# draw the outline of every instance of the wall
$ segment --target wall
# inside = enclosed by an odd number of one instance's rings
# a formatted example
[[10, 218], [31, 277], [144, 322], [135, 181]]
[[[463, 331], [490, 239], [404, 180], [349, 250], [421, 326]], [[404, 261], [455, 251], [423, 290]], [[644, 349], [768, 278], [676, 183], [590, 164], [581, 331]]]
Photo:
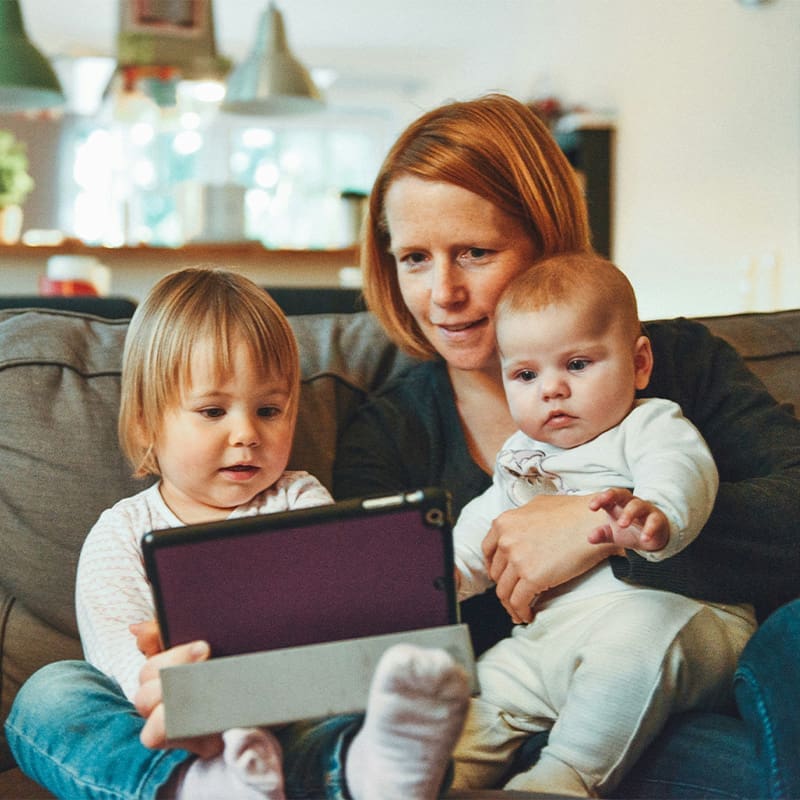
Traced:
[[[345, 106], [368, 102], [393, 108], [400, 125], [447, 98], [464, 98], [497, 88], [524, 99], [551, 93], [565, 101], [613, 111], [617, 117], [616, 260], [630, 274], [640, 295], [643, 316], [728, 313], [751, 308], [800, 307], [800, 0], [776, 0], [751, 8], [735, 0], [405, 0], [401, 5], [391, 0], [294, 0], [281, 3], [292, 47], [309, 65], [335, 68], [340, 78], [329, 90], [330, 99]], [[68, 5], [42, 0], [25, 0], [26, 16], [32, 36], [51, 52], [69, 42], [70, 23], [78, 40], [108, 12], [109, 0], [84, 0], [88, 11], [75, 21]], [[264, 0], [239, 0], [216, 3], [218, 49], [237, 60], [246, 52]]]
[[[644, 317], [728, 313], [749, 309], [800, 306], [800, 0], [775, 0], [752, 8], [734, 0], [502, 0], [475, 2], [407, 0], [390, 29], [375, 33], [389, 51], [373, 50], [370, 56], [379, 69], [404, 69], [424, 84], [397, 106], [406, 120], [449, 97], [464, 98], [496, 88], [526, 99], [552, 93], [566, 102], [614, 112], [617, 122], [615, 236], [615, 258], [631, 277], [639, 294]], [[403, 52], [396, 49], [397, 38], [408, 44]], [[339, 3], [339, 12], [346, 17], [348, 4]], [[418, 58], [424, 71], [413, 71]]]

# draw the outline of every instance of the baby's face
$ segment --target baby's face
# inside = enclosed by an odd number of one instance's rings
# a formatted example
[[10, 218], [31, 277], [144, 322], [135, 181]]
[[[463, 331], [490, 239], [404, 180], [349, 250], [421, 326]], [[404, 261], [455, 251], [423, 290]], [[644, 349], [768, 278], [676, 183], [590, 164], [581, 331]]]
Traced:
[[237, 506], [247, 502], [276, 481], [286, 468], [291, 450], [295, 419], [291, 410], [289, 385], [281, 376], [265, 372], [262, 364], [256, 363], [244, 343], [236, 345], [229, 374], [219, 375], [213, 364], [210, 346], [200, 343], [192, 349], [191, 378], [177, 405], [166, 413], [155, 448], [162, 479], [161, 492], [168, 506], [185, 524], [224, 518]]
[[558, 304], [534, 311], [506, 312], [496, 323], [504, 386], [512, 415], [518, 427], [532, 438], [564, 448], [571, 448], [590, 440], [619, 423], [632, 409], [636, 389], [646, 386], [650, 373], [644, 374], [638, 353], [642, 341], [649, 348], [644, 336], [633, 342], [620, 323], [599, 324], [586, 312], [568, 304]]

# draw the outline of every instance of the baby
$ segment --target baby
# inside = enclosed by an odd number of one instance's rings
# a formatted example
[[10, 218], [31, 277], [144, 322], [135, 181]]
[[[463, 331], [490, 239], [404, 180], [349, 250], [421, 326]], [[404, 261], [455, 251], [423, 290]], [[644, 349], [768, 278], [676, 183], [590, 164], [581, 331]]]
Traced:
[[[636, 392], [647, 387], [654, 362], [651, 347], [639, 321], [633, 288], [619, 269], [593, 254], [558, 255], [535, 265], [511, 281], [498, 303], [495, 320], [504, 386], [511, 414], [519, 428], [498, 453], [492, 486], [463, 509], [454, 531], [461, 599], [483, 591], [491, 585], [481, 546], [492, 520], [503, 511], [527, 503], [542, 493], [586, 493], [588, 506], [602, 516], [587, 535], [593, 543], [613, 542], [655, 561], [672, 556], [691, 543], [710, 516], [718, 484], [717, 470], [705, 442], [677, 405], [664, 399], [636, 399]], [[532, 733], [550, 729], [549, 741], [534, 767], [510, 780], [505, 788], [584, 796], [610, 793], [673, 712], [714, 703], [727, 696], [738, 656], [756, 626], [751, 608], [718, 606], [678, 595], [629, 585], [615, 578], [607, 560], [584, 575], [542, 594], [535, 603], [533, 623], [515, 626], [511, 636], [488, 651], [477, 663], [482, 695], [473, 701], [461, 741], [456, 748], [455, 787], [491, 787], [502, 779], [517, 748]]]

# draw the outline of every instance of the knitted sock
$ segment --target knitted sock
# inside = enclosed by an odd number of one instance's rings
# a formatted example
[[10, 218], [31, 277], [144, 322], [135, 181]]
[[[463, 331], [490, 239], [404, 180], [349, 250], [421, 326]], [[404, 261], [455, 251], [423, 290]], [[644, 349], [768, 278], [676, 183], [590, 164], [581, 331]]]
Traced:
[[373, 677], [364, 724], [349, 748], [345, 767], [348, 786], [354, 800], [431, 800], [438, 797], [454, 744], [461, 731], [468, 706], [470, 690], [466, 673], [445, 650], [421, 648], [407, 643], [391, 647], [382, 657]]
[[210, 759], [193, 758], [159, 793], [158, 798], [173, 798], [177, 800], [253, 800], [284, 800], [281, 748], [274, 736], [268, 731], [256, 728], [243, 729], [232, 729], [222, 734], [225, 746], [223, 753]]
[[243, 783], [259, 790], [264, 797], [270, 800], [284, 800], [283, 789], [282, 752], [279, 742], [269, 730], [261, 728], [234, 728], [223, 733], [224, 748], [223, 757], [225, 762], [231, 770], [235, 772]]

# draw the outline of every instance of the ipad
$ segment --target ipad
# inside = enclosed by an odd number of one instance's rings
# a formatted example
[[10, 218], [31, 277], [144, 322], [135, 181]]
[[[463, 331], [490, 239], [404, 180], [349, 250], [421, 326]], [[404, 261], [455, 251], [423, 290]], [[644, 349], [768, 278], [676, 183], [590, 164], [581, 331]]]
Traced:
[[459, 621], [455, 587], [449, 494], [435, 487], [397, 494], [359, 498], [313, 508], [154, 531], [143, 536], [142, 545], [147, 576], [151, 584], [163, 641], [167, 647], [199, 639], [209, 641], [213, 657], [242, 654], [454, 624]]

